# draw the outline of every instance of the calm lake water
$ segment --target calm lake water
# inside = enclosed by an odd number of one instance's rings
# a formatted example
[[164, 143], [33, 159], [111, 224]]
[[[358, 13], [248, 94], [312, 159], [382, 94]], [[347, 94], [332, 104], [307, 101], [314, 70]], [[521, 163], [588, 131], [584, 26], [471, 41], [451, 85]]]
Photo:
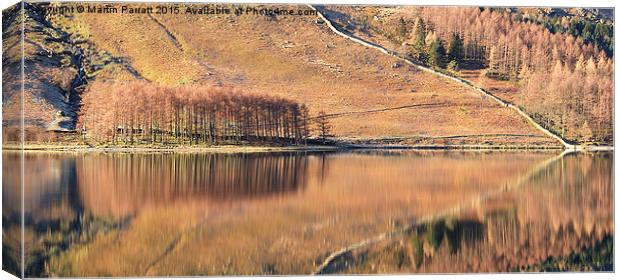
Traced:
[[[384, 273], [573, 270], [613, 270], [613, 153], [568, 154], [521, 152], [474, 152], [356, 151], [352, 152], [312, 152], [222, 154], [200, 153], [117, 153], [25, 152], [24, 157], [25, 276], [101, 276], [263, 274], [306, 274], [314, 272], [332, 252], [385, 233], [405, 229], [405, 233], [353, 252], [324, 267], [323, 273]], [[21, 207], [19, 152], [4, 151], [3, 156], [3, 263], [7, 269], [19, 269], [21, 247], [19, 243]]]

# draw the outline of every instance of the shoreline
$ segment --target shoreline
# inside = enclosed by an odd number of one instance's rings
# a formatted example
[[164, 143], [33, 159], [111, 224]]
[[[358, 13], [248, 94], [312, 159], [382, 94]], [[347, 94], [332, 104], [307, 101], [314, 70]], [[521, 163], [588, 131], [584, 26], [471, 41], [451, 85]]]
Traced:
[[202, 152], [211, 153], [247, 153], [270, 152], [316, 152], [339, 151], [369, 150], [418, 151], [557, 151], [580, 152], [614, 151], [614, 146], [579, 146], [577, 145], [567, 148], [560, 146], [532, 146], [498, 145], [384, 145], [362, 144], [318, 145], [296, 146], [254, 146], [232, 145], [206, 146], [163, 146], [159, 147], [145, 146], [107, 146], [95, 147], [84, 145], [70, 145], [66, 144], [58, 145], [32, 144], [27, 144], [23, 146], [11, 144], [6, 144], [2, 146], [3, 151], [16, 151], [83, 152], [159, 152], [182, 153]]
[[93, 147], [82, 145], [25, 145], [24, 147], [8, 146], [3, 146], [3, 150], [12, 151], [26, 151], [33, 152], [37, 151], [46, 152], [44, 151], [53, 152], [155, 152], [178, 153], [204, 152], [211, 153], [246, 153], [269, 152], [290, 152], [313, 151], [334, 151], [342, 149], [335, 146], [250, 146], [232, 145], [210, 146], [169, 146], [165, 147], [133, 146], [111, 146]]

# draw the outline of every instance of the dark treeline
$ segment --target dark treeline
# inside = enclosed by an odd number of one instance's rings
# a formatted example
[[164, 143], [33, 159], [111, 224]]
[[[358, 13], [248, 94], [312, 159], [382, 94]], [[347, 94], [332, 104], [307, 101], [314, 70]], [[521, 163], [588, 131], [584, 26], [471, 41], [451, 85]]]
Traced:
[[228, 88], [207, 86], [192, 86], [164, 87], [142, 81], [135, 81], [126, 83], [110, 83], [104, 82], [90, 88], [83, 96], [78, 127], [88, 138], [102, 142], [118, 144], [162, 143], [167, 144], [206, 144], [254, 142], [283, 143], [300, 143], [310, 135], [310, 126], [307, 107], [287, 99], [255, 94], [249, 94]]
[[543, 26], [553, 33], [558, 33], [569, 34], [582, 39], [585, 43], [592, 44], [605, 51], [608, 56], [613, 56], [614, 44], [614, 28], [613, 24], [602, 22], [594, 22], [576, 17], [558, 16], [546, 16], [542, 14], [520, 13], [516, 13], [516, 19], [525, 22], [534, 22]]

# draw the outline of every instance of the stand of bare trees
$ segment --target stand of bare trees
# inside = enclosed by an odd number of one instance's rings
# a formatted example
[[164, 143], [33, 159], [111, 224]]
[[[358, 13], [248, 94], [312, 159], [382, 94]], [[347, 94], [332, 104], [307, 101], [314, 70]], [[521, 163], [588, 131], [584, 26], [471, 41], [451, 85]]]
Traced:
[[316, 128], [319, 134], [320, 140], [324, 143], [326, 143], [327, 137], [331, 137], [331, 131], [332, 127], [329, 123], [328, 117], [324, 111], [320, 111], [318, 115], [315, 120]]
[[586, 61], [582, 55], [574, 65], [557, 61], [553, 67], [544, 70], [532, 71], [526, 68], [521, 72], [521, 103], [538, 119], [566, 139], [575, 139], [581, 142], [595, 142], [610, 143], [613, 139], [613, 83], [611, 79], [613, 71], [613, 64], [611, 60], [603, 58], [596, 60], [591, 57]]
[[[568, 139], [580, 142], [611, 142], [613, 137], [613, 57], [593, 44], [584, 43], [583, 39], [569, 34], [553, 33], [540, 24], [519, 20], [517, 15], [501, 9], [425, 7], [417, 9], [419, 17], [413, 27], [411, 37], [416, 39], [417, 48], [413, 49], [414, 58], [426, 48], [431, 56], [430, 42], [442, 41], [449, 42], [449, 50], [462, 48], [462, 56], [456, 59], [458, 64], [466, 67], [485, 68], [487, 77], [516, 82], [519, 88], [519, 95], [515, 100], [530, 114], [546, 127]], [[453, 39], [459, 37], [462, 42]], [[458, 42], [455, 48], [453, 42]]]
[[228, 88], [205, 86], [164, 87], [142, 81], [136, 81], [125, 83], [110, 83], [104, 82], [91, 87], [83, 96], [82, 105], [78, 127], [88, 138], [101, 142], [120, 144], [160, 143], [167, 144], [209, 144], [253, 142], [282, 143], [286, 144], [301, 143], [309, 135], [308, 120], [308, 111], [306, 106], [287, 99], [254, 94], [249, 94]]

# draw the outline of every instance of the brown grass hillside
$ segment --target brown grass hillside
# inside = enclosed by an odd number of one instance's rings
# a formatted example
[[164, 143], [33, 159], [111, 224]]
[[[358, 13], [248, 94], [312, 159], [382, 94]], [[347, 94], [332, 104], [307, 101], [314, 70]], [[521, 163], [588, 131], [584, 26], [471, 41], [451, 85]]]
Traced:
[[[568, 32], [577, 22], [588, 21], [589, 16], [582, 15], [574, 9], [553, 9], [553, 13], [543, 16], [543, 8], [536, 22], [521, 19], [521, 13], [530, 13], [525, 9], [510, 8], [504, 9], [467, 7], [371, 6], [322, 6], [317, 8], [340, 29], [366, 41], [378, 44], [400, 55], [466, 80], [502, 99], [519, 107], [541, 125], [568, 141], [596, 144], [608, 144], [612, 142], [613, 64], [609, 51], [605, 46], [608, 35], [602, 40], [603, 35], [594, 43], [586, 36]], [[509, 61], [507, 53], [511, 53], [512, 71], [509, 75], [506, 70], [497, 76], [498, 49], [504, 49], [503, 62]], [[556, 17], [558, 13], [566, 13], [574, 16], [562, 17], [562, 29], [554, 29], [541, 21]], [[439, 59], [439, 64], [430, 60], [432, 42], [443, 44], [447, 54], [443, 57], [440, 52], [434, 53]], [[601, 35], [611, 25], [599, 23], [597, 29]], [[449, 54], [450, 47], [455, 46], [456, 56]], [[589, 77], [582, 70], [587, 63], [589, 70]], [[599, 14], [596, 9], [587, 9], [588, 13]], [[545, 55], [552, 53], [562, 53], [562, 55]], [[415, 36], [424, 36], [422, 41]]]
[[[409, 66], [393, 67], [394, 59], [341, 38], [329, 30], [325, 24], [315, 23], [316, 16], [283, 16], [271, 17], [247, 15], [238, 16], [184, 15], [74, 14], [71, 18], [55, 17], [52, 22], [86, 38], [97, 50], [126, 61], [142, 78], [165, 85], [194, 84], [211, 84], [231, 86], [248, 91], [283, 96], [308, 104], [312, 116], [323, 110], [328, 114], [350, 113], [332, 119], [333, 134], [338, 137], [362, 139], [377, 139], [405, 137], [404, 143], [465, 144], [509, 144], [513, 145], [556, 144], [553, 140], [533, 128], [514, 112], [482, 97], [472, 90], [433, 75], [417, 71]], [[134, 79], [132, 75], [107, 67], [93, 75], [93, 79]], [[363, 112], [404, 106], [404, 108], [368, 113]], [[294, 6], [293, 9], [306, 9], [306, 6]], [[427, 104], [421, 107], [406, 107], [419, 104]]]

